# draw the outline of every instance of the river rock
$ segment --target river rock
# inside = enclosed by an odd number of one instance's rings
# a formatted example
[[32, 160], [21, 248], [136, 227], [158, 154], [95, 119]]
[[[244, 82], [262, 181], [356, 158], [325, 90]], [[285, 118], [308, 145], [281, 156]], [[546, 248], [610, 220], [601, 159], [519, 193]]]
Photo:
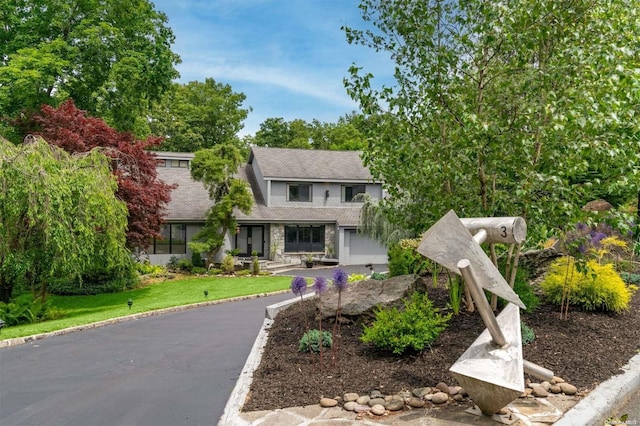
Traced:
[[398, 397], [399, 398], [393, 398], [386, 402], [384, 406], [387, 410], [392, 411], [398, 411], [404, 408], [404, 403], [403, 399]]
[[426, 395], [430, 394], [432, 389], [431, 387], [423, 387], [421, 388], [417, 388], [412, 391], [412, 393], [415, 397], [419, 398], [423, 398]]
[[347, 411], [354, 411], [356, 406], [359, 405], [354, 401], [347, 401], [343, 406], [343, 408]]
[[378, 390], [373, 390], [372, 392], [371, 390], [370, 397], [373, 398], [382, 398], [383, 396], [382, 392]]
[[437, 404], [442, 404], [448, 401], [449, 397], [450, 396], [446, 393], [442, 392], [438, 392], [434, 394], [433, 393], [431, 400], [432, 403]]
[[577, 388], [569, 383], [561, 382], [559, 384], [561, 391], [567, 395], [573, 395], [577, 393]]
[[346, 402], [355, 401], [359, 398], [359, 395], [356, 393], [345, 393], [343, 396], [343, 400]]
[[320, 399], [320, 406], [326, 408], [335, 407], [338, 403], [339, 402], [335, 399], [331, 398], [326, 398], [326, 397]]
[[359, 404], [354, 407], [354, 411], [357, 413], [365, 413], [370, 411], [371, 409], [372, 408], [367, 405], [361, 405]]
[[415, 408], [419, 408], [424, 407], [425, 403], [422, 399], [415, 397], [413, 397], [409, 399], [408, 404], [411, 407]]
[[364, 395], [357, 398], [356, 403], [359, 405], [368, 405], [369, 400], [371, 399], [369, 395]]
[[549, 389], [550, 392], [556, 394], [558, 394], [562, 392], [562, 390], [559, 384], [552, 384]]
[[447, 393], [448, 393], [449, 389], [449, 387], [446, 383], [442, 382], [441, 382], [436, 385], [436, 390], [437, 388], [440, 392]]
[[380, 416], [384, 414], [386, 411], [384, 406], [380, 404], [376, 404], [371, 407], [371, 412], [376, 415]]
[[372, 398], [368, 403], [369, 406], [372, 407], [375, 405], [384, 405], [386, 401], [385, 400], [384, 398]]
[[537, 397], [546, 397], [548, 396], [548, 392], [540, 385], [532, 388], [532, 394]]

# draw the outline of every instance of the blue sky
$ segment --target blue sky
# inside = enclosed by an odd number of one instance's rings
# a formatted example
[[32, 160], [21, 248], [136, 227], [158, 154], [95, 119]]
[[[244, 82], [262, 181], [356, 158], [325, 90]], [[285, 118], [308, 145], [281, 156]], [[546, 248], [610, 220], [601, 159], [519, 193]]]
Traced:
[[340, 27], [345, 25], [357, 28], [364, 28], [357, 0], [152, 0], [158, 10], [166, 14], [176, 39], [173, 49], [183, 59], [177, 68], [181, 75], [179, 82], [202, 81], [210, 77], [219, 83], [229, 84], [234, 91], [246, 94], [245, 108], [253, 107], [239, 135], [254, 134], [266, 118], [281, 117], [288, 121], [299, 118], [309, 121], [317, 119], [323, 122], [336, 122], [339, 117], [359, 109], [346, 93], [343, 82], [352, 63], [364, 67], [365, 71], [373, 73], [378, 81], [389, 81], [393, 64], [384, 56], [364, 47], [348, 44]]

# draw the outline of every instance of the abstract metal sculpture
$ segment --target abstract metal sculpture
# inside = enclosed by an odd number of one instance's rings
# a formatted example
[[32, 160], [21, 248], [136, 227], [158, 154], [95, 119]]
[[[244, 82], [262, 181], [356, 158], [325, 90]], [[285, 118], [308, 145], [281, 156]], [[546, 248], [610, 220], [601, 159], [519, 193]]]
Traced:
[[[462, 277], [484, 323], [487, 328], [454, 364], [450, 369], [451, 373], [466, 390], [480, 411], [486, 415], [493, 415], [524, 392], [524, 372], [547, 381], [553, 377], [553, 372], [522, 359], [522, 349], [519, 308], [527, 309], [480, 246], [483, 242], [522, 243], [526, 236], [526, 222], [519, 217], [485, 218], [460, 219], [452, 209], [424, 234], [418, 249], [420, 253]], [[497, 319], [488, 302], [483, 290], [487, 290], [509, 302]], [[496, 420], [509, 423], [506, 419], [496, 418]]]

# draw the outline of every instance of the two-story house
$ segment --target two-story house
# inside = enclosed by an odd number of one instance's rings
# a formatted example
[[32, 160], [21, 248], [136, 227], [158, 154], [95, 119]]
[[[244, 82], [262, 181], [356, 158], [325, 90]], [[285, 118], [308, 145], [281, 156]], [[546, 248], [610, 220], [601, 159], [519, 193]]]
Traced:
[[[250, 256], [255, 250], [260, 258], [267, 258], [294, 264], [309, 253], [317, 257], [333, 257], [341, 264], [387, 263], [386, 248], [356, 231], [362, 204], [353, 200], [355, 194], [366, 193], [376, 200], [383, 196], [382, 183], [375, 182], [360, 158], [360, 151], [333, 151], [252, 147], [248, 161], [238, 171], [238, 176], [249, 183], [254, 199], [254, 205], [250, 214], [236, 213], [238, 227], [227, 235], [225, 249], [238, 248], [240, 256]], [[202, 184], [191, 180], [188, 167], [192, 154], [180, 153], [158, 153], [158, 174], [166, 183], [177, 183], [167, 210], [167, 224], [162, 228], [166, 239], [155, 242], [148, 250], [152, 263], [167, 263], [171, 256], [183, 257], [191, 255], [186, 243], [203, 223], [211, 203]]]

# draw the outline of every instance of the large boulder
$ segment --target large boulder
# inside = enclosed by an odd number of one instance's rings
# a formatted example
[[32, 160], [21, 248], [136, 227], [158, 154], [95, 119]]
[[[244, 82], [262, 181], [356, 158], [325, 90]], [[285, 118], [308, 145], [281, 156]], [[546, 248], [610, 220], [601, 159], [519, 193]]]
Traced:
[[[424, 281], [414, 275], [402, 275], [383, 280], [368, 279], [352, 283], [341, 293], [341, 314], [345, 316], [358, 316], [371, 313], [376, 306], [387, 307], [400, 307], [404, 305], [403, 299], [407, 298], [416, 291], [424, 291]], [[323, 318], [335, 317], [338, 305], [338, 291], [334, 288], [324, 293], [319, 302]]]

